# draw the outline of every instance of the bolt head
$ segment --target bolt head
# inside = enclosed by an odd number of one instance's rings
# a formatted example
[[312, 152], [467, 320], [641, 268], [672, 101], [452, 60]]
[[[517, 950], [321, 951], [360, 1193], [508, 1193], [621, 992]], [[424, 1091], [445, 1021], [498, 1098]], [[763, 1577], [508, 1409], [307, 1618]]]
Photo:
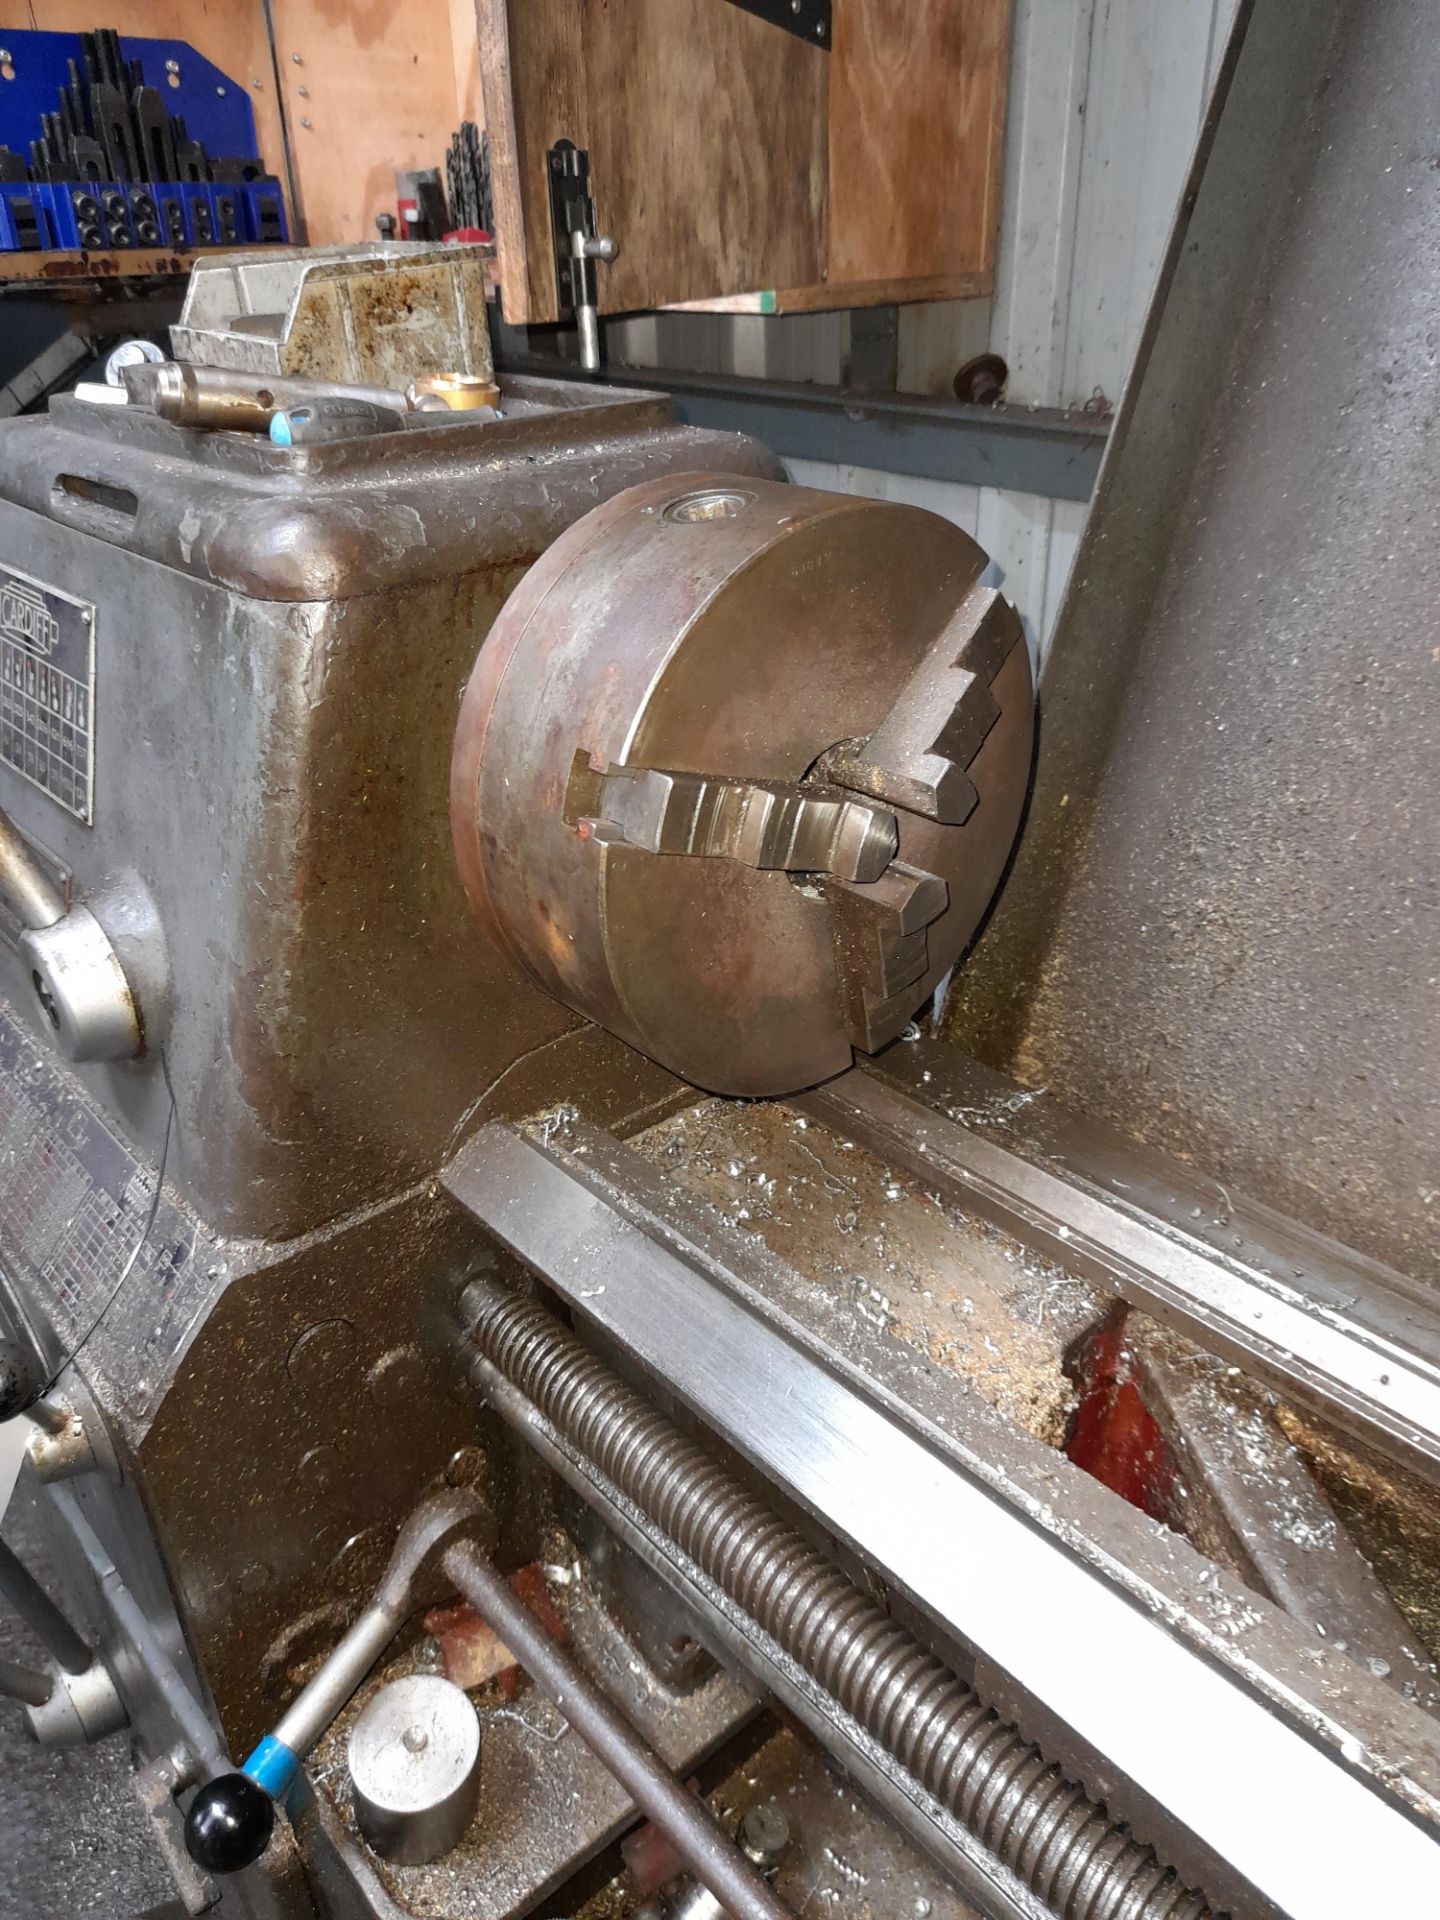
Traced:
[[743, 1851], [753, 1863], [764, 1868], [772, 1868], [778, 1864], [789, 1845], [791, 1836], [789, 1824], [780, 1806], [774, 1800], [760, 1801], [750, 1808], [742, 1818], [738, 1837]]

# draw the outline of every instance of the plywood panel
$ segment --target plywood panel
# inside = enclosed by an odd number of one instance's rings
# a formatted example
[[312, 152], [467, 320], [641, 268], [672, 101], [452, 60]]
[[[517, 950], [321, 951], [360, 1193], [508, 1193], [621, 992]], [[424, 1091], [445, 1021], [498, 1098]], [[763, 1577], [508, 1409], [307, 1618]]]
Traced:
[[834, 12], [834, 47], [828, 71], [828, 253], [820, 282], [807, 286], [770, 283], [735, 298], [691, 303], [702, 310], [782, 314], [867, 305], [971, 298], [989, 293], [994, 282], [1012, 0], [848, 0]]
[[112, 27], [125, 36], [182, 40], [249, 90], [261, 152], [270, 170], [284, 181], [285, 171], [280, 115], [262, 0], [22, 0], [0, 0], [0, 27], [73, 33], [90, 32], [98, 25]]
[[623, 7], [583, 6], [560, 0], [478, 0], [481, 60], [495, 187], [502, 290], [507, 317], [518, 322], [557, 318], [544, 156], [558, 138], [589, 150], [598, 221], [621, 245], [620, 259], [599, 273], [600, 306], [610, 312], [652, 307], [752, 286], [808, 285], [823, 277], [828, 55], [736, 8], [709, 0], [629, 0]]
[[829, 280], [813, 285], [743, 293], [679, 303], [669, 310], [716, 314], [775, 316], [812, 314], [818, 312], [906, 302], [970, 299], [988, 292], [993, 281], [989, 272], [953, 272], [937, 276], [893, 279]]
[[987, 276], [993, 268], [1011, 0], [848, 0], [835, 8], [829, 127], [830, 224], [827, 280], [832, 281], [941, 279], [952, 273]]
[[310, 245], [373, 239], [375, 214], [395, 207], [395, 170], [442, 166], [450, 136], [461, 117], [450, 0], [272, 0], [272, 14], [305, 236]]
[[484, 115], [475, 0], [449, 0], [450, 25], [458, 110], [461, 118], [484, 127]]

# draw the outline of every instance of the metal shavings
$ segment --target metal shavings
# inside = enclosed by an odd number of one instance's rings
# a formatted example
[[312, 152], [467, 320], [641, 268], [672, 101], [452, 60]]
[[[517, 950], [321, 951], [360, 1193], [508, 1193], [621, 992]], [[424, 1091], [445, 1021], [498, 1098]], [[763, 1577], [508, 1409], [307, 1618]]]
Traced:
[[579, 1110], [575, 1105], [562, 1104], [540, 1115], [533, 1124], [539, 1143], [544, 1147], [569, 1138], [572, 1134], [576, 1123], [580, 1117]]
[[534, 1737], [550, 1745], [557, 1744], [572, 1732], [568, 1721], [562, 1722], [558, 1730], [550, 1731], [535, 1724], [518, 1710], [504, 1707], [490, 1709], [487, 1718], [494, 1721], [508, 1720], [519, 1725]]

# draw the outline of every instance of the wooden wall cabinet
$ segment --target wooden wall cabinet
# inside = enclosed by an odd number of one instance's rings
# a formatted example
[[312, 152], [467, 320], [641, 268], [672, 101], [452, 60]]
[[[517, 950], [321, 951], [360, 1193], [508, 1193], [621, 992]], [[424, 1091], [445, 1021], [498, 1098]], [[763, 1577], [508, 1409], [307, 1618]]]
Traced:
[[765, 313], [968, 296], [992, 290], [1011, 0], [834, 0], [829, 47], [813, 44], [726, 0], [477, 0], [481, 76], [492, 163], [501, 290], [507, 319], [519, 324], [558, 318], [546, 166], [548, 149], [563, 137], [589, 152], [598, 226], [622, 247], [617, 262], [598, 271], [599, 307], [609, 313], [679, 304]]

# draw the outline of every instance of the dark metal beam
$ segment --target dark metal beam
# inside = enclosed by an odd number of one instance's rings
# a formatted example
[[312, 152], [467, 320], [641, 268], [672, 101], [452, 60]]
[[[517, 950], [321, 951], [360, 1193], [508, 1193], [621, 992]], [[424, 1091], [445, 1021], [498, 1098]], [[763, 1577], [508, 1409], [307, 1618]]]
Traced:
[[754, 434], [782, 456], [860, 466], [919, 477], [1083, 501], [1090, 497], [1106, 438], [1106, 424], [1092, 417], [1047, 409], [981, 407], [922, 396], [862, 394], [823, 386], [651, 369], [609, 367], [604, 378], [658, 388], [672, 395], [680, 419], [697, 427]]
[[[1089, 500], [1107, 437], [1107, 422], [1097, 417], [1052, 409], [978, 406], [926, 396], [867, 393], [829, 386], [611, 364], [595, 377], [607, 383], [663, 391], [673, 399], [678, 418], [695, 427], [752, 434], [782, 456], [858, 466], [934, 480], [1081, 501]], [[504, 360], [504, 371], [576, 376], [573, 363], [534, 354]]]

